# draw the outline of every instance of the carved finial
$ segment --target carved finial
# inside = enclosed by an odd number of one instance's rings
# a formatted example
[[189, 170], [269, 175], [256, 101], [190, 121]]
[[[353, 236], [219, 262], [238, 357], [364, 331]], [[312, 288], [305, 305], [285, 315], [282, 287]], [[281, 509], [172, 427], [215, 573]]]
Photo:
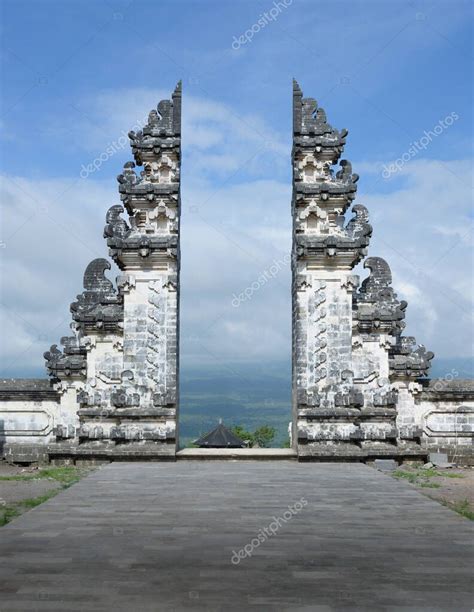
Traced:
[[124, 219], [122, 219], [120, 215], [124, 212], [124, 208], [120, 205], [114, 205], [107, 211], [106, 218], [106, 225], [104, 229], [104, 238], [113, 237], [113, 236], [124, 237], [130, 229], [128, 225]]
[[368, 268], [370, 272], [369, 276], [362, 282], [360, 292], [368, 294], [378, 294], [381, 290], [390, 286], [392, 282], [392, 277], [390, 268], [387, 262], [383, 258], [377, 257], [368, 257], [364, 263], [364, 268]]
[[367, 208], [360, 204], [356, 204], [358, 205], [353, 206], [352, 211], [356, 215], [348, 222], [346, 229], [348, 234], [355, 238], [359, 236], [370, 236], [372, 233], [372, 227], [369, 222], [369, 214]]
[[113, 292], [114, 288], [112, 283], [105, 275], [105, 270], [111, 270], [111, 264], [105, 259], [99, 258], [90, 262], [85, 271], [83, 285], [85, 290], [97, 292]]
[[301, 88], [297, 81], [293, 78], [293, 130], [297, 146], [303, 146], [309, 148], [313, 148], [317, 155], [323, 154], [324, 159], [331, 159], [334, 164], [344, 148], [345, 138], [348, 132], [345, 129], [340, 131], [334, 128], [328, 123], [326, 114], [323, 108], [320, 107], [315, 98], [303, 98], [303, 93]]
[[56, 363], [62, 356], [62, 352], [58, 349], [56, 344], [52, 344], [54, 345], [51, 345], [50, 350], [43, 353], [43, 356], [46, 361], [51, 363], [52, 364]]

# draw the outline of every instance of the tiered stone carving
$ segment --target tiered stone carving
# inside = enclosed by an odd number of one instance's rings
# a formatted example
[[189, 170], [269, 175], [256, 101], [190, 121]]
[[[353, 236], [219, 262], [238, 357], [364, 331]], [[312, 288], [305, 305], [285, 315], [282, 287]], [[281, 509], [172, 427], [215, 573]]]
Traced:
[[353, 173], [350, 161], [342, 160], [338, 171], [333, 169], [343, 152], [348, 132], [329, 126], [325, 113], [313, 98], [304, 98], [299, 85], [294, 81], [293, 96], [293, 261], [293, 375], [294, 433], [300, 458], [321, 460], [340, 459], [370, 460], [379, 457], [416, 458], [423, 454], [416, 430], [397, 426], [397, 398], [401, 387], [407, 388], [409, 378], [426, 375], [432, 354], [415, 345], [413, 339], [403, 337], [406, 302], [399, 302], [391, 286], [391, 271], [382, 258], [368, 257], [363, 264], [371, 271], [358, 290], [359, 279], [351, 270], [366, 256], [372, 230], [366, 208], [360, 204], [352, 205], [350, 221], [345, 220], [356, 195], [358, 175]]
[[151, 111], [147, 125], [139, 132], [129, 134], [135, 162], [127, 162], [118, 178], [120, 196], [123, 205], [114, 205], [107, 212], [104, 234], [111, 256], [122, 272], [115, 286], [104, 274], [112, 265], [105, 259], [94, 260], [87, 268], [84, 277], [84, 291], [71, 306], [73, 338], [62, 338], [63, 352], [54, 345], [45, 355], [48, 370], [74, 416], [73, 423], [57, 423], [57, 443], [49, 446], [50, 457], [85, 457], [110, 459], [129, 457], [174, 457], [176, 450], [176, 432], [178, 392], [179, 243], [181, 134], [181, 84], [177, 85], [171, 100], [160, 101], [157, 110]]

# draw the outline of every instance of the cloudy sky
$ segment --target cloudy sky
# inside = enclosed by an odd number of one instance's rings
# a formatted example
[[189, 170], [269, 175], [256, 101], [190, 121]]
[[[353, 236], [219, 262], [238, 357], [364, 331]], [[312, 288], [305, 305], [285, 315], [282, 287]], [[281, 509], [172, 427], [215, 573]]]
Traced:
[[[82, 272], [91, 259], [108, 255], [102, 234], [106, 209], [119, 202], [115, 178], [131, 155], [124, 134], [140, 125], [160, 98], [168, 97], [178, 80], [183, 79], [182, 258], [182, 368], [196, 364], [286, 361], [290, 354], [290, 218], [291, 78], [296, 76], [306, 96], [315, 97], [326, 110], [331, 124], [350, 129], [345, 155], [361, 176], [357, 201], [369, 207], [374, 233], [369, 253], [389, 260], [399, 296], [408, 301], [407, 332], [441, 357], [464, 357], [471, 354], [472, 322], [472, 93], [470, 83], [471, 3], [454, 0], [440, 2], [287, 0], [283, 2], [161, 1], [74, 1], [64, 2], [3, 0], [1, 143], [2, 166], [1, 293], [1, 376], [44, 375], [42, 353], [69, 330], [69, 304], [82, 289]], [[256, 289], [255, 280], [273, 266], [275, 277]]]

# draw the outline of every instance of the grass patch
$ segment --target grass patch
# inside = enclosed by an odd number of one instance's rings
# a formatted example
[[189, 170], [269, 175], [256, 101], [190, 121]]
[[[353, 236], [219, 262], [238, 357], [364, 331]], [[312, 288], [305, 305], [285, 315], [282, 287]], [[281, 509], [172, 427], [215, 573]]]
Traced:
[[47, 467], [32, 473], [7, 476], [0, 476], [0, 481], [29, 481], [41, 479], [47, 479], [60, 484], [60, 487], [52, 489], [37, 497], [29, 498], [7, 505], [0, 506], [0, 527], [4, 526], [12, 520], [26, 511], [36, 507], [47, 501], [63, 490], [69, 487], [80, 480], [90, 470], [73, 466], [65, 466], [63, 467]]
[[8, 505], [0, 506], [0, 527], [5, 525], [25, 511], [33, 508], [43, 503], [56, 495], [61, 489], [56, 489], [34, 498], [28, 498], [18, 502]]
[[448, 502], [446, 501], [442, 501], [443, 505], [453, 510], [457, 513], [466, 518], [472, 521], [474, 520], [474, 510], [471, 506], [470, 502], [466, 499], [455, 503]]
[[466, 477], [462, 474], [447, 471], [445, 472], [440, 472], [434, 468], [429, 468], [427, 469], [422, 469], [418, 471], [419, 474], [428, 478], [433, 477], [439, 477], [458, 478], [462, 478]]
[[46, 478], [55, 480], [60, 483], [68, 486], [80, 480], [84, 472], [78, 468], [73, 466], [66, 466], [62, 467], [51, 467], [40, 469], [36, 473], [12, 475], [13, 476], [0, 476], [0, 481], [28, 481], [38, 479]]
[[429, 481], [432, 477], [437, 477], [462, 478], [466, 477], [462, 474], [451, 472], [441, 472], [433, 468], [423, 469], [422, 467], [411, 471], [399, 469], [394, 471], [392, 475], [397, 478], [406, 480], [412, 484], [425, 488], [440, 488], [440, 485]]
[[0, 481], [25, 481], [32, 480], [40, 477], [37, 475], [33, 475], [30, 474], [26, 475], [20, 475], [4, 476], [0, 476]]
[[469, 519], [470, 520], [474, 520], [474, 511], [471, 507], [470, 502], [466, 499], [453, 505], [452, 508], [459, 514]]
[[409, 472], [401, 470], [395, 470], [392, 474], [394, 477], [408, 480], [410, 483], [415, 484], [417, 480], [418, 475], [414, 472]]
[[41, 478], [50, 478], [55, 480], [59, 482], [64, 485], [70, 485], [75, 483], [79, 481], [82, 476], [84, 475], [84, 471], [76, 467], [72, 466], [65, 466], [63, 467], [56, 467], [46, 468], [41, 470]]
[[8, 523], [14, 518], [20, 514], [20, 510], [16, 506], [12, 505], [5, 505], [0, 507], [0, 527], [2, 527]]
[[56, 489], [34, 498], [29, 498], [25, 499], [18, 503], [19, 506], [23, 506], [24, 508], [29, 509], [33, 508], [47, 501], [51, 498], [55, 496], [62, 489]]

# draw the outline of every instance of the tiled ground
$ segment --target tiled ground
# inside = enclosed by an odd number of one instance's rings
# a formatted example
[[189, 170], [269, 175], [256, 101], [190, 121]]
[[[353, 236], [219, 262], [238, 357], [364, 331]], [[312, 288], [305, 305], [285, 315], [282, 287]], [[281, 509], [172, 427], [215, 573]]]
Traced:
[[[380, 610], [470, 612], [473, 607], [473, 529], [469, 522], [404, 484], [361, 464], [300, 464], [290, 461], [192, 461], [172, 463], [118, 463], [102, 468], [48, 502], [15, 520], [0, 531], [0, 611], [84, 611], [241, 610], [376, 611]], [[247, 545], [252, 555], [232, 564], [233, 553]], [[302, 508], [293, 515], [287, 509], [301, 500]]]

